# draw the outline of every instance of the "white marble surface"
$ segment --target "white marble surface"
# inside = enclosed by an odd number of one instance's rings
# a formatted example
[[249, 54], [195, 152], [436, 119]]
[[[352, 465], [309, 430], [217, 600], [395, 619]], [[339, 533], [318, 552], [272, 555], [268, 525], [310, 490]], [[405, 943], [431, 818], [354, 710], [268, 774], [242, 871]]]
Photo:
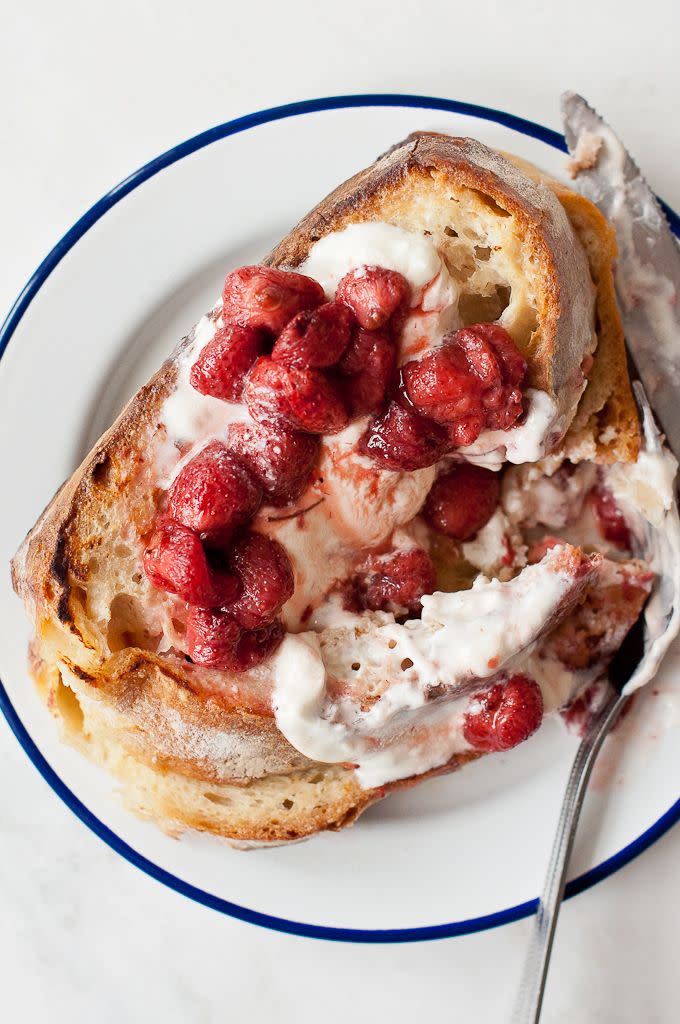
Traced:
[[[671, 0], [649, 0], [640, 11], [628, 4], [577, 0], [559, 17], [554, 5], [525, 0], [463, 5], [431, 0], [424, 17], [384, 2], [245, 4], [148, 0], [87, 3], [30, 0], [4, 8], [0, 36], [0, 136], [4, 142], [0, 174], [0, 306], [5, 310], [49, 247], [90, 203], [129, 171], [185, 136], [248, 110], [309, 96], [355, 91], [408, 91], [444, 95], [501, 107], [557, 127], [557, 96], [565, 86], [582, 91], [618, 126], [658, 191], [680, 208], [680, 138], [675, 107], [680, 85], [675, 6]], [[506, 1021], [528, 930], [527, 922], [474, 936], [407, 947], [352, 947], [279, 936], [222, 917], [162, 888], [110, 852], [59, 803], [29, 763], [4, 724], [0, 723], [0, 984], [2, 1019], [13, 1022], [221, 1021], [227, 1019], [307, 1021], [464, 1019], [493, 1024]], [[547, 1022], [676, 1022], [680, 833], [677, 829], [617, 875], [566, 905], [561, 921], [544, 1016]]]

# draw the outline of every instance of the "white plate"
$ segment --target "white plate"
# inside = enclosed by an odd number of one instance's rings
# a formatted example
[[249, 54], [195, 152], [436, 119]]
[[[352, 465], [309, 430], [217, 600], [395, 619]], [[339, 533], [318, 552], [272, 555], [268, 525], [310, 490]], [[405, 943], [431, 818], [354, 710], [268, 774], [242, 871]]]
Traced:
[[[555, 721], [545, 725], [536, 737], [511, 753], [486, 758], [459, 773], [396, 796], [368, 811], [356, 828], [286, 848], [244, 855], [209, 837], [188, 836], [178, 842], [131, 816], [118, 804], [112, 779], [58, 742], [55, 727], [28, 679], [24, 663], [28, 631], [24, 614], [8, 583], [7, 562], [38, 513], [131, 394], [213, 301], [228, 268], [258, 259], [313, 204], [337, 184], [415, 128], [474, 135], [490, 145], [516, 152], [564, 178], [560, 136], [512, 116], [443, 100], [381, 96], [311, 101], [239, 119], [180, 145], [122, 183], [82, 218], [36, 271], [0, 334], [0, 479], [6, 483], [0, 535], [0, 672], [5, 688], [0, 697], [8, 721], [39, 771], [72, 810], [118, 852], [171, 887], [222, 911], [281, 930], [356, 941], [402, 941], [466, 933], [530, 914], [542, 879], [563, 787], [576, 743]], [[656, 685], [644, 695], [605, 752], [587, 803], [573, 861], [570, 894], [589, 886], [638, 854], [679, 817], [680, 746], [676, 729], [663, 721], [677, 715], [672, 681], [680, 650], [676, 647]]]

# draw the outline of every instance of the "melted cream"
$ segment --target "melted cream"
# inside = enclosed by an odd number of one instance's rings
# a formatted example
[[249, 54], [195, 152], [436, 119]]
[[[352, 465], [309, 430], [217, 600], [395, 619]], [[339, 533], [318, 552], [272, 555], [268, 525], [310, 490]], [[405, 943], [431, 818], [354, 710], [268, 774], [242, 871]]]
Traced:
[[506, 462], [517, 464], [537, 462], [547, 454], [564, 431], [565, 425], [555, 403], [547, 393], [536, 389], [527, 389], [525, 396], [527, 410], [524, 422], [508, 431], [494, 430], [484, 430], [472, 445], [459, 448], [456, 454], [471, 463], [496, 471]]
[[245, 404], [228, 402], [199, 393], [190, 385], [190, 374], [192, 366], [208, 343], [212, 340], [222, 320], [213, 314], [201, 318], [195, 326], [191, 340], [180, 352], [175, 360], [176, 374], [175, 388], [163, 403], [160, 414], [160, 420], [166, 431], [165, 441], [159, 446], [156, 459], [159, 486], [167, 487], [184, 463], [212, 440], [226, 437], [230, 424], [237, 422], [253, 422]]
[[311, 247], [308, 258], [296, 269], [320, 282], [328, 299], [334, 298], [338, 283], [349, 271], [366, 266], [378, 266], [401, 273], [411, 285], [413, 305], [420, 302], [422, 288], [438, 276], [443, 266], [437, 249], [426, 236], [408, 232], [390, 224], [376, 221], [352, 224], [342, 230], [325, 235]]
[[[422, 618], [399, 624], [389, 615], [357, 617], [354, 625], [345, 625], [316, 634], [310, 632], [286, 636], [274, 663], [275, 677], [273, 704], [277, 725], [292, 745], [313, 760], [357, 763], [361, 785], [376, 786], [435, 768], [466, 747], [461, 730], [464, 699], [477, 680], [491, 677], [533, 644], [562, 605], [574, 583], [573, 577], [555, 566], [562, 549], [555, 548], [539, 564], [527, 567], [514, 580], [504, 583], [479, 576], [470, 591], [424, 596]], [[329, 683], [349, 680], [363, 696], [380, 695], [366, 707], [340, 691], [340, 698], [329, 695]]]

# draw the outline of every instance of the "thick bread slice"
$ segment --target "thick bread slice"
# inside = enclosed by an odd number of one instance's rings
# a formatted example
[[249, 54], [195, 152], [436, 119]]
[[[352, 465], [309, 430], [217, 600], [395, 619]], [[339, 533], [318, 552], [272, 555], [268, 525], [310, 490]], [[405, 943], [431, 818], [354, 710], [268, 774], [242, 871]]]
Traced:
[[[351, 824], [371, 804], [393, 792], [429, 778], [451, 772], [481, 755], [473, 753], [461, 754], [446, 765], [423, 776], [372, 789], [361, 788], [352, 769], [338, 764], [315, 764], [297, 754], [300, 763], [287, 773], [275, 774], [273, 761], [271, 773], [238, 783], [220, 780], [219, 762], [198, 757], [190, 763], [184, 742], [179, 741], [173, 755], [154, 754], [145, 738], [132, 727], [125, 693], [103, 697], [97, 681], [73, 667], [46, 660], [37, 645], [32, 646], [30, 661], [31, 672], [41, 696], [57, 722], [61, 738], [117, 777], [125, 803], [138, 815], [155, 820], [167, 833], [177, 836], [189, 828], [248, 844], [291, 842], [324, 830], [338, 830]], [[205, 716], [221, 746], [248, 742], [238, 725], [229, 731], [229, 721], [215, 708]], [[136, 689], [134, 670], [125, 680], [125, 690], [133, 690], [133, 701], [145, 692]], [[260, 744], [273, 740], [261, 723]], [[183, 720], [177, 727], [182, 734], [192, 727]], [[166, 687], [170, 677], [159, 677], [159, 684]], [[196, 738], [199, 744], [207, 745], [205, 735]], [[182, 749], [185, 759], [175, 755]]]
[[[592, 279], [596, 286], [596, 349], [585, 392], [563, 450], [571, 460], [592, 459], [605, 463], [635, 460], [640, 446], [639, 424], [628, 377], [623, 332], [615, 298], [612, 266], [617, 252], [614, 233], [594, 204], [525, 162], [491, 150], [474, 140], [418, 131], [399, 143], [374, 164], [343, 183], [307, 215], [264, 261], [276, 266], [299, 267], [318, 238], [358, 221], [383, 220], [413, 232], [428, 232], [454, 275], [464, 273], [470, 297], [469, 321], [500, 317], [530, 361], [530, 382], [550, 393], [566, 409], [574, 367], [581, 361], [574, 348], [587, 330], [587, 307], [582, 300], [590, 288], [580, 245], [575, 244], [574, 232], [584, 246]], [[508, 249], [502, 268], [511, 287], [510, 306], [503, 310], [504, 297], [485, 275], [492, 249]], [[511, 251], [507, 236], [522, 239], [519, 252]]]
[[[152, 379], [138, 393], [54, 499], [19, 550], [12, 567], [14, 587], [24, 601], [35, 626], [32, 671], [67, 737], [121, 778], [128, 802], [174, 831], [189, 825], [241, 840], [284, 841], [350, 823], [369, 804], [397, 786], [363, 791], [350, 767], [318, 765], [295, 751], [278, 731], [257, 689], [268, 683], [267, 670], [252, 672], [250, 699], [234, 699], [230, 675], [203, 669], [172, 653], [158, 654], [148, 612], [159, 599], [140, 570], [140, 552], [154, 522], [159, 493], [154, 474], [154, 453], [164, 441], [161, 410], [176, 381], [178, 356], [192, 341], [193, 331]], [[516, 328], [530, 358], [534, 381], [559, 394], [574, 356], [572, 330], [584, 330], [577, 289], [591, 287], [583, 275], [583, 259], [561, 207], [546, 186], [533, 184], [506, 160], [475, 142], [418, 135], [340, 188], [303, 221], [269, 258], [270, 263], [298, 265], [316, 237], [347, 222], [378, 216], [414, 230], [438, 230], [437, 242], [457, 247], [455, 267], [472, 251], [468, 280], [483, 272], [484, 252], [473, 253], [480, 240], [445, 232], [451, 221], [442, 211], [455, 208], [454, 191], [479, 224], [513, 219], [526, 243], [526, 273], [533, 273], [540, 302], [532, 314], [529, 302], [518, 303]], [[611, 458], [611, 448], [597, 440], [598, 457]], [[466, 755], [440, 770], [450, 770], [470, 758]], [[498, 304], [497, 294], [483, 296]]]

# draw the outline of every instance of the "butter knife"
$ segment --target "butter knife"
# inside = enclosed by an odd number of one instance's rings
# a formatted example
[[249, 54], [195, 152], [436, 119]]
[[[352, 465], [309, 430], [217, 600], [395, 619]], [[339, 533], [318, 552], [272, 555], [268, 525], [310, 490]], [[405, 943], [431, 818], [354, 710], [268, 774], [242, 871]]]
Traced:
[[[680, 321], [676, 301], [680, 280], [680, 254], [661, 207], [618, 138], [582, 97], [570, 92], [561, 97], [566, 136], [580, 191], [596, 203], [616, 230], [619, 251], [616, 284], [629, 353], [639, 376], [653, 394], [652, 403], [666, 433], [668, 442], [677, 455], [680, 448], [680, 404], [676, 393], [680, 379]], [[658, 530], [650, 530], [644, 546], [656, 552], [655, 562], [664, 567], [646, 610], [630, 631], [610, 667], [611, 690], [585, 732], [571, 769], [512, 1019], [515, 1024], [536, 1024], [540, 1017], [551, 952], [574, 838], [592, 767], [605, 738], [617, 720], [632, 689], [653, 677], [677, 629], [680, 599], [680, 521], [674, 504]], [[644, 450], [659, 453], [662, 447], [645, 390], [639, 380], [632, 385], [644, 427]]]
[[572, 158], [577, 189], [597, 206], [615, 229], [619, 251], [615, 275], [617, 295], [624, 323], [627, 346], [655, 414], [676, 457], [680, 457], [680, 253], [661, 206], [631, 157], [612, 129], [582, 97], [572, 91], [562, 94], [561, 105], [566, 139]]

